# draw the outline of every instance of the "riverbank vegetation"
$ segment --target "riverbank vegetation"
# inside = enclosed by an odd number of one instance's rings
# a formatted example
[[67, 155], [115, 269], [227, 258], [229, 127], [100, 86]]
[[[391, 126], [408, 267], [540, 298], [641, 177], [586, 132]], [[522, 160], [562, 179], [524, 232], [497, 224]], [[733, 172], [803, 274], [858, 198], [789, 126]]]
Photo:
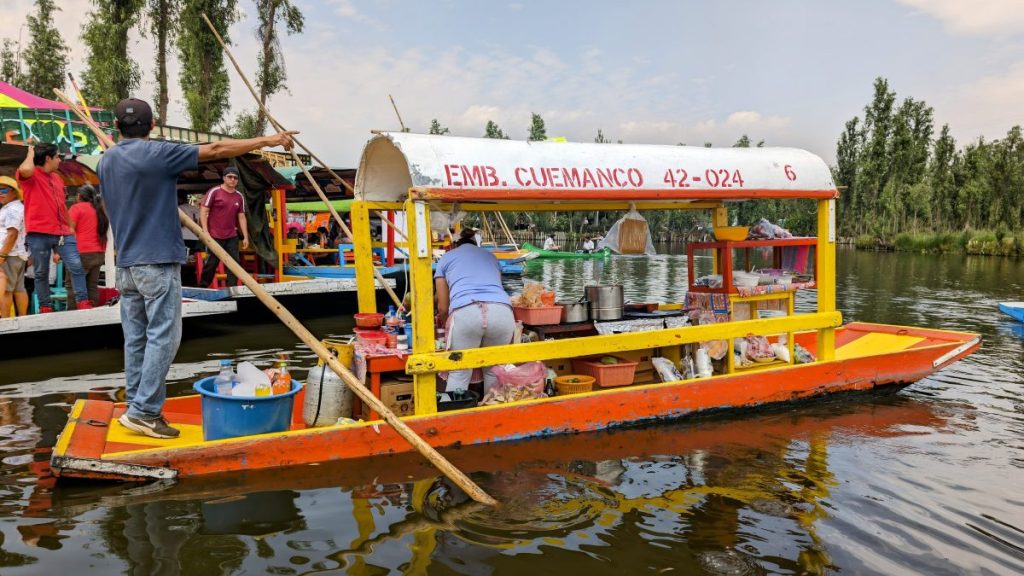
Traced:
[[875, 80], [873, 99], [865, 108], [863, 118], [853, 117], [838, 140], [834, 178], [841, 191], [837, 216], [840, 235], [853, 239], [857, 248], [933, 252], [963, 252], [971, 254], [1024, 255], [1024, 137], [1020, 126], [1011, 127], [1004, 138], [988, 141], [981, 137], [959, 149], [946, 124], [935, 133], [932, 108], [923, 101], [908, 97], [900, 102], [884, 78]]

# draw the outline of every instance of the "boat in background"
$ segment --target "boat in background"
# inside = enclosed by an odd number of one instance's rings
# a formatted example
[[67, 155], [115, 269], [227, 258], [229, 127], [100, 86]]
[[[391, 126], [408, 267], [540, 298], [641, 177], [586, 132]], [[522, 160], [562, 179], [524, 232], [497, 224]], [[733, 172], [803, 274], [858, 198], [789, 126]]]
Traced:
[[612, 253], [610, 249], [604, 248], [590, 252], [581, 251], [571, 252], [565, 251], [547, 250], [525, 242], [522, 246], [523, 249], [537, 254], [539, 258], [557, 259], [579, 259], [602, 258], [609, 257]]
[[1018, 321], [1024, 322], [1024, 301], [1019, 302], [1004, 302], [997, 304], [1000, 311], [1008, 315]]

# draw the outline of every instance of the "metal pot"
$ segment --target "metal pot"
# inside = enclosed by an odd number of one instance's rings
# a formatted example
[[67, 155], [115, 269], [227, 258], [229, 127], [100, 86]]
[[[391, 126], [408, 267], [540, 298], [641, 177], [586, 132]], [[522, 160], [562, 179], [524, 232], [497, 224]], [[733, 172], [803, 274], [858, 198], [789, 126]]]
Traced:
[[555, 303], [562, 306], [561, 319], [561, 323], [574, 323], [587, 321], [588, 317], [588, 313], [587, 302], [582, 301], [564, 301]]
[[586, 298], [589, 303], [589, 314], [591, 320], [618, 320], [623, 318], [624, 299], [622, 285], [594, 285], [585, 287]]

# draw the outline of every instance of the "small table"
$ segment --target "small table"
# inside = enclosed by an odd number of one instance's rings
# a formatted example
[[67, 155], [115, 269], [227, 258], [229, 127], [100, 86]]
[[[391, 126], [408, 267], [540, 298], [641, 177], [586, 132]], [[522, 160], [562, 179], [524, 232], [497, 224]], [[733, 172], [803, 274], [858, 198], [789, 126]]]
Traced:
[[[364, 355], [369, 390], [378, 398], [381, 396], [381, 374], [387, 372], [405, 372], [408, 353], [403, 354]], [[362, 401], [356, 395], [353, 400], [353, 417], [362, 414]], [[380, 416], [376, 411], [371, 409], [368, 416], [368, 420], [377, 420]]]

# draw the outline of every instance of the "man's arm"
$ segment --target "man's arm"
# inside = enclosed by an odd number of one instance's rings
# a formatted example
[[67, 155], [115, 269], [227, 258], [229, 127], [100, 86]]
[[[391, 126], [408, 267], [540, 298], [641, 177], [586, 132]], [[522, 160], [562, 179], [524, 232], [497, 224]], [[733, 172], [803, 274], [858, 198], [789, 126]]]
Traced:
[[0, 264], [7, 258], [15, 243], [18, 236], [18, 229], [13, 227], [7, 229], [7, 233], [4, 240], [2, 247], [0, 247]]
[[20, 165], [18, 169], [19, 174], [23, 180], [30, 178], [33, 176], [35, 170], [34, 159], [34, 146], [29, 145], [27, 151], [26, 157]]
[[200, 209], [200, 224], [203, 231], [209, 234], [208, 225], [208, 218], [210, 210], [207, 206], [202, 206]]
[[300, 133], [296, 131], [287, 131], [268, 136], [246, 139], [226, 139], [199, 146], [198, 162], [236, 157], [260, 148], [281, 146], [290, 151], [293, 146], [292, 135]]
[[246, 217], [244, 212], [239, 212], [238, 217], [238, 224], [243, 236], [242, 242], [240, 247], [243, 249], [248, 249], [249, 245], [249, 236]]

